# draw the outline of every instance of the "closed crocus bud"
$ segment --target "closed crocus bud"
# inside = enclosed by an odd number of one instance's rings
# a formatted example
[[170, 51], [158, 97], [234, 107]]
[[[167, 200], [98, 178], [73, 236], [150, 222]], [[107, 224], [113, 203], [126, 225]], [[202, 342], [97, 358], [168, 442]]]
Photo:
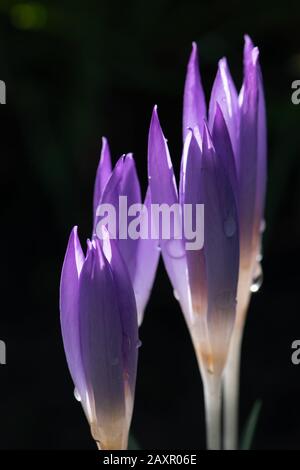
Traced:
[[[213, 139], [216, 146], [218, 141], [219, 148], [224, 147], [224, 140], [229, 133], [234, 159], [234, 169], [237, 180], [237, 201], [240, 223], [240, 268], [238, 294], [238, 304], [237, 321], [242, 329], [251, 293], [251, 286], [261, 270], [260, 266], [261, 252], [261, 237], [264, 224], [263, 217], [266, 187], [266, 127], [265, 104], [261, 70], [259, 63], [259, 53], [258, 48], [254, 47], [249, 37], [245, 35], [244, 58], [244, 78], [242, 88], [238, 96], [225, 58], [220, 60], [217, 74], [211, 94], [209, 110], [209, 124], [213, 132]], [[227, 155], [231, 153], [225, 143]]]
[[[237, 416], [239, 360], [242, 336], [251, 294], [259, 289], [262, 280], [261, 255], [261, 240], [264, 227], [264, 212], [267, 168], [266, 159], [266, 120], [265, 103], [262, 77], [259, 61], [259, 52], [249, 37], [245, 35], [244, 58], [244, 74], [243, 85], [238, 95], [225, 58], [220, 60], [210, 99], [208, 121], [215, 148], [227, 169], [235, 195], [239, 216], [240, 258], [237, 300], [237, 313], [225, 378], [225, 448], [237, 448]], [[188, 67], [186, 83], [191, 84], [185, 91], [183, 117], [184, 128], [194, 127], [196, 109], [199, 121], [201, 117], [200, 109], [204, 109], [202, 88], [198, 66], [197, 55], [194, 44]]]
[[107, 141], [103, 138], [102, 150], [94, 187], [94, 235], [101, 239], [102, 227], [105, 223], [105, 212], [112, 209], [116, 216], [116, 223], [109, 230], [116, 240], [117, 245], [127, 267], [136, 298], [139, 326], [142, 322], [145, 308], [149, 299], [155, 276], [159, 258], [158, 240], [148, 236], [148, 232], [137, 237], [130, 234], [130, 222], [137, 217], [140, 225], [149, 228], [151, 220], [148, 216], [151, 203], [151, 192], [149, 187], [143, 205], [142, 203], [140, 186], [132, 154], [123, 155], [117, 162], [113, 170], [111, 168], [111, 160]]
[[139, 343], [136, 304], [131, 282], [126, 268], [115, 243], [109, 239], [108, 231], [104, 235], [102, 244], [96, 239], [88, 243], [87, 254], [83, 254], [75, 227], [71, 233], [62, 270], [60, 290], [60, 307], [61, 325], [64, 347], [68, 365], [74, 384], [77, 398], [81, 401], [86, 417], [90, 425], [92, 435], [100, 449], [126, 449], [133, 407]]
[[238, 218], [234, 192], [228, 175], [221, 158], [216, 152], [208, 129], [205, 124], [202, 145], [202, 152], [194, 135], [187, 139], [185, 152], [187, 156], [182, 168], [184, 175], [183, 191], [182, 200], [183, 204], [204, 204], [204, 249], [187, 251], [187, 266], [192, 302], [192, 319], [190, 326], [200, 364], [205, 375], [221, 377], [227, 358], [231, 335], [235, 319], [239, 260], [239, 249]]
[[171, 231], [171, 240], [160, 239], [161, 250], [165, 265], [185, 317], [192, 338], [204, 383], [208, 437], [208, 446], [217, 450], [220, 446], [220, 404], [221, 378], [226, 363], [236, 311], [236, 299], [239, 265], [239, 234], [236, 198], [231, 180], [236, 175], [228, 173], [228, 168], [224, 163], [226, 155], [218, 156], [206, 123], [202, 121], [203, 136], [198, 127], [188, 131], [185, 141], [181, 168], [180, 187], [180, 196], [178, 196], [173, 169], [166, 141], [163, 135], [155, 108], [152, 117], [149, 134], [148, 157], [148, 168], [152, 198], [155, 203], [173, 205], [179, 202], [186, 227], [186, 207], [191, 206], [196, 213], [197, 205], [204, 205], [204, 245], [193, 249], [187, 249], [187, 239], [175, 239]]

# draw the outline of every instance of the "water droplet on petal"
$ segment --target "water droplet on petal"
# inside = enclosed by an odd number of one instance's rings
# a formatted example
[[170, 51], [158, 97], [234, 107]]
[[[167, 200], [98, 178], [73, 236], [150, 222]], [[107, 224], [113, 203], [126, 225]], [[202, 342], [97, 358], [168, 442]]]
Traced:
[[258, 264], [256, 270], [255, 275], [253, 279], [251, 287], [250, 286], [250, 291], [253, 293], [258, 292], [262, 284], [263, 280], [263, 273], [262, 268], [260, 264]]
[[141, 340], [138, 340], [136, 344], [136, 349], [140, 348], [142, 345], [142, 344]]
[[185, 251], [183, 242], [179, 239], [171, 239], [166, 241], [166, 250], [168, 254], [171, 258], [178, 259], [183, 258], [185, 255]]
[[180, 300], [178, 292], [175, 290], [174, 289], [173, 293], [176, 300], [179, 301]]
[[264, 219], [261, 221], [260, 228], [260, 233], [263, 233], [265, 231], [266, 227], [266, 223]]
[[77, 389], [78, 388], [74, 388], [74, 395], [75, 399], [79, 402], [81, 402], [81, 398]]
[[161, 248], [162, 247], [158, 246], [156, 247], [157, 251], [161, 252]]
[[224, 222], [224, 229], [226, 236], [230, 238], [231, 237], [235, 234], [236, 230], [236, 224], [235, 220], [232, 215], [229, 215]]

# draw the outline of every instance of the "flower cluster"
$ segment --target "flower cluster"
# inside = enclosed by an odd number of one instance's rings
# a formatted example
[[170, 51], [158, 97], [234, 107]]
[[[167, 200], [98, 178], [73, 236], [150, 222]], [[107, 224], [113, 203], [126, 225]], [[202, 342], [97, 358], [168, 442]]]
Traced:
[[[225, 58], [220, 60], [207, 111], [199, 70], [197, 47], [194, 43], [186, 76], [183, 110], [183, 149], [179, 183], [177, 187], [169, 150], [159, 122], [157, 107], [153, 110], [148, 139], [148, 170], [149, 182], [144, 204], [132, 154], [122, 156], [113, 169], [107, 140], [103, 139], [101, 156], [94, 189], [94, 224], [91, 241], [87, 241], [87, 253], [83, 253], [75, 227], [71, 234], [61, 275], [60, 301], [61, 325], [65, 351], [71, 375], [94, 437], [100, 449], [126, 449], [133, 407], [139, 343], [138, 332], [150, 294], [156, 271], [160, 252], [190, 332], [202, 377], [205, 395], [208, 448], [221, 448], [221, 392], [223, 379], [225, 391], [225, 408], [231, 416], [225, 416], [227, 434], [225, 446], [233, 449], [236, 445], [236, 415], [232, 401], [234, 396], [237, 401], [237, 369], [241, 338], [250, 297], [261, 271], [261, 240], [264, 223], [263, 216], [266, 182], [266, 129], [265, 106], [258, 50], [246, 35], [244, 50], [244, 77], [241, 92], [237, 92]], [[154, 227], [157, 237], [122, 237], [128, 220], [120, 217], [113, 233], [102, 223], [103, 212], [98, 209], [110, 204], [118, 211], [122, 196], [127, 197], [127, 204], [140, 209], [140, 223], [152, 205], [178, 207], [180, 211], [174, 211], [168, 237], [162, 235], [159, 227]], [[186, 215], [184, 208], [187, 204], [193, 207], [204, 207], [204, 244], [192, 250], [187, 249], [186, 238], [177, 236], [177, 229]], [[157, 222], [147, 221], [153, 227]]]

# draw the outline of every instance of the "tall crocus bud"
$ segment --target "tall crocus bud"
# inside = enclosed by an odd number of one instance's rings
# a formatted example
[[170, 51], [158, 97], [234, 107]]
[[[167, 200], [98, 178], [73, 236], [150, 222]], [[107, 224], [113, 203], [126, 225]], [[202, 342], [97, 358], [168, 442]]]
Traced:
[[188, 131], [184, 147], [181, 169], [180, 186], [180, 196], [178, 196], [173, 169], [166, 141], [163, 135], [155, 108], [152, 117], [149, 134], [148, 165], [152, 198], [155, 203], [166, 204], [170, 207], [180, 203], [185, 228], [193, 223], [199, 206], [204, 206], [204, 245], [191, 247], [185, 237], [176, 239], [172, 232], [170, 240], [160, 239], [162, 254], [166, 268], [183, 311], [193, 342], [203, 379], [205, 393], [208, 446], [212, 449], [220, 449], [220, 424], [221, 378], [226, 363], [235, 316], [239, 261], [239, 228], [235, 194], [228, 168], [224, 163], [225, 157], [218, 156], [209, 131], [206, 122], [202, 122], [203, 134], [197, 128]]
[[251, 294], [259, 289], [262, 281], [261, 254], [261, 241], [264, 224], [264, 212], [266, 185], [266, 120], [265, 105], [262, 78], [259, 62], [259, 52], [246, 35], [244, 51], [244, 81], [239, 97], [239, 145], [237, 155], [237, 168], [239, 187], [240, 232], [241, 244], [237, 318], [232, 341], [227, 369], [225, 376], [225, 426], [226, 434], [225, 445], [227, 449], [235, 449], [238, 445], [238, 411], [239, 377], [241, 345], [246, 316]]
[[[266, 121], [265, 104], [262, 77], [259, 61], [259, 52], [248, 36], [245, 36], [244, 57], [244, 76], [243, 85], [238, 95], [225, 58], [220, 60], [216, 77], [210, 97], [208, 122], [215, 147], [228, 171], [232, 185], [235, 189], [237, 207], [239, 214], [240, 246], [240, 259], [237, 304], [237, 313], [225, 378], [225, 448], [237, 448], [237, 406], [238, 400], [239, 364], [241, 341], [251, 292], [257, 291], [261, 283], [262, 271], [260, 264], [261, 258], [261, 240], [264, 223], [263, 217], [266, 187]], [[200, 79], [193, 81], [193, 77], [200, 77], [194, 44], [188, 67], [186, 83], [197, 83], [185, 90], [184, 101], [183, 122], [185, 128], [194, 125], [194, 109], [198, 107], [203, 109], [202, 88]], [[186, 110], [192, 101], [193, 107], [187, 116]]]
[[185, 140], [189, 128], [193, 128], [198, 127], [200, 131], [202, 131], [204, 119], [206, 118], [206, 103], [199, 70], [197, 47], [196, 43], [193, 43], [192, 50], [188, 66], [188, 72], [186, 77], [184, 93], [183, 120], [183, 139]]
[[102, 246], [96, 239], [88, 243], [87, 254], [83, 254], [75, 227], [71, 233], [62, 270], [60, 290], [60, 304], [61, 326], [65, 352], [69, 368], [75, 387], [75, 394], [81, 402], [93, 436], [99, 449], [126, 449], [133, 407], [139, 344], [136, 305], [131, 282], [126, 268], [115, 243], [109, 239], [108, 232], [104, 234]]
[[[149, 187], [143, 205], [142, 203], [140, 186], [132, 154], [123, 155], [117, 162], [112, 171], [110, 154], [107, 141], [103, 138], [102, 150], [94, 187], [94, 235], [101, 239], [102, 226], [107, 224], [112, 237], [116, 239], [117, 245], [127, 267], [136, 298], [139, 326], [142, 322], [145, 308], [149, 298], [154, 280], [159, 257], [158, 243], [157, 239], [149, 237], [147, 233], [140, 233], [140, 236], [132, 236], [130, 229], [131, 222], [144, 227], [152, 221], [147, 217], [151, 204], [151, 193]], [[107, 219], [107, 213], [112, 210], [116, 222], [109, 226]]]

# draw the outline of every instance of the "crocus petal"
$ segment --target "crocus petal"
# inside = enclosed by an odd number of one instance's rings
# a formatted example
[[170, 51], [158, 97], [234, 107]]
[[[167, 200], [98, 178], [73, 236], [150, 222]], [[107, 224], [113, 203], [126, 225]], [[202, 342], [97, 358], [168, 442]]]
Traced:
[[[183, 206], [189, 204], [194, 210], [197, 204], [203, 204], [203, 200], [201, 200], [201, 193], [200, 188], [202, 157], [202, 153], [194, 134], [190, 131], [186, 138], [182, 159], [183, 163], [182, 172], [182, 202]], [[205, 315], [207, 307], [207, 295], [205, 269], [204, 251], [202, 245], [200, 250], [186, 250], [188, 276], [191, 294], [193, 314], [198, 315]], [[195, 216], [195, 212], [193, 209], [193, 219]]]
[[207, 126], [205, 126], [203, 140], [201, 178], [199, 184], [205, 206], [204, 242], [204, 251], [207, 282], [207, 293], [208, 303], [207, 324], [210, 340], [211, 352], [215, 362], [216, 373], [220, 373], [225, 365], [232, 330], [235, 318], [236, 308], [236, 298], [239, 264], [239, 231], [237, 211], [234, 194], [227, 174], [224, 168], [220, 163], [214, 149]]
[[[259, 62], [258, 51], [254, 46], [249, 36], [245, 35], [244, 58], [245, 71], [251, 68], [251, 61], [253, 62], [255, 56], [256, 61], [255, 65], [256, 67], [257, 97], [257, 121], [256, 125], [257, 132], [256, 165], [255, 205], [254, 209], [252, 233], [252, 259], [253, 263], [252, 268], [255, 278], [255, 271], [262, 269], [258, 260], [258, 266], [255, 266], [255, 260], [261, 256], [261, 241], [264, 222], [263, 217], [265, 202], [266, 185], [267, 175], [267, 144], [266, 117], [265, 102], [262, 75]], [[244, 99], [244, 92], [241, 91], [240, 95], [241, 107]]]
[[224, 118], [228, 129], [235, 157], [237, 156], [238, 148], [238, 134], [239, 116], [238, 99], [237, 92], [228, 67], [226, 58], [222, 58], [219, 62], [218, 70], [212, 90], [209, 106], [209, 129], [212, 131], [218, 104], [221, 109]]
[[94, 188], [93, 208], [94, 212], [93, 213], [95, 218], [96, 211], [99, 204], [105, 187], [110, 177], [112, 170], [111, 159], [109, 147], [107, 140], [104, 136], [102, 139], [102, 146], [100, 159], [99, 164], [97, 170]]
[[234, 155], [229, 134], [223, 114], [221, 108], [217, 102], [216, 107], [215, 114], [212, 131], [212, 135], [215, 149], [218, 156], [227, 172], [236, 200], [238, 200], [238, 191], [237, 174]]
[[126, 429], [126, 419], [124, 385], [123, 356], [123, 331], [118, 302], [118, 295], [111, 268], [102, 252], [100, 244], [97, 242], [92, 244], [82, 269], [79, 281], [79, 330], [82, 361], [85, 373], [87, 392], [90, 402], [92, 418], [90, 423], [93, 436], [100, 444], [102, 449], [122, 449], [124, 438], [124, 429]]
[[144, 209], [142, 215], [141, 224], [145, 223], [148, 227], [148, 238], [141, 238], [137, 240], [137, 253], [136, 260], [137, 258], [136, 269], [133, 284], [136, 299], [139, 325], [142, 323], [145, 308], [149, 299], [154, 281], [160, 254], [158, 239], [151, 237], [151, 225], [152, 221], [151, 214], [151, 202], [152, 204], [150, 185], [148, 187], [144, 203]]
[[[114, 207], [117, 219], [116, 234], [119, 249], [126, 264], [132, 281], [134, 280], [135, 276], [137, 257], [136, 240], [131, 239], [128, 235], [128, 222], [130, 222], [130, 217], [127, 218], [127, 209], [134, 204], [141, 204], [141, 197], [139, 181], [136, 171], [134, 160], [131, 154], [127, 154], [119, 159], [104, 190], [101, 200], [101, 204], [109, 204]], [[97, 230], [98, 217], [96, 217], [96, 222], [95, 227]], [[122, 198], [121, 207], [120, 206], [120, 197]], [[118, 217], [119, 211], [121, 214], [121, 218]]]
[[[153, 112], [149, 131], [148, 146], [148, 168], [149, 182], [151, 193], [152, 205], [159, 205], [164, 204], [170, 208], [174, 204], [179, 204], [176, 183], [171, 160], [167, 144], [160, 125], [156, 106]], [[182, 239], [175, 239], [175, 227], [170, 227], [170, 240], [164, 239], [159, 232], [161, 250], [165, 266], [176, 294], [180, 301], [183, 312], [188, 316], [190, 313], [190, 307], [189, 292], [187, 276], [187, 270], [184, 243]], [[175, 215], [175, 224], [180, 222]]]
[[137, 364], [138, 354], [137, 350], [139, 346], [137, 312], [134, 292], [127, 267], [119, 251], [117, 240], [110, 239], [108, 231], [103, 227], [105, 234], [103, 238], [103, 252], [110, 265], [114, 279], [116, 292], [118, 293], [117, 300], [120, 316], [122, 328], [122, 344], [124, 380], [128, 383], [132, 396], [134, 395], [135, 388]]
[[241, 107], [240, 112], [240, 137], [239, 168], [239, 203], [241, 240], [241, 259], [242, 267], [246, 268], [250, 265], [253, 255], [253, 234], [255, 219], [257, 180], [258, 162], [257, 163], [258, 133], [257, 123], [258, 121], [258, 69], [257, 65], [258, 55], [258, 49], [249, 47], [249, 45], [246, 41], [244, 53], [244, 78], [242, 99], [240, 103]]
[[79, 329], [78, 308], [79, 277], [84, 261], [84, 257], [78, 237], [77, 232], [77, 227], [74, 227], [70, 236], [66, 252], [61, 275], [60, 288], [60, 317], [63, 340], [68, 366], [74, 383], [79, 394], [84, 401], [85, 393], [85, 382], [80, 353], [79, 337], [78, 330]]
[[259, 60], [257, 61], [258, 75], [258, 121], [257, 125], [258, 131], [257, 140], [258, 138], [257, 159], [257, 178], [256, 201], [256, 208], [255, 212], [256, 216], [256, 223], [254, 229], [257, 233], [261, 233], [263, 222], [263, 216], [265, 204], [266, 187], [267, 179], [267, 137], [266, 114], [264, 91], [262, 75]]
[[206, 117], [206, 105], [205, 98], [200, 76], [199, 67], [197, 47], [195, 41], [192, 46], [192, 52], [190, 56], [186, 78], [184, 93], [183, 116], [183, 139], [184, 141], [188, 131], [188, 128], [195, 128], [197, 125], [202, 133], [203, 121]]

